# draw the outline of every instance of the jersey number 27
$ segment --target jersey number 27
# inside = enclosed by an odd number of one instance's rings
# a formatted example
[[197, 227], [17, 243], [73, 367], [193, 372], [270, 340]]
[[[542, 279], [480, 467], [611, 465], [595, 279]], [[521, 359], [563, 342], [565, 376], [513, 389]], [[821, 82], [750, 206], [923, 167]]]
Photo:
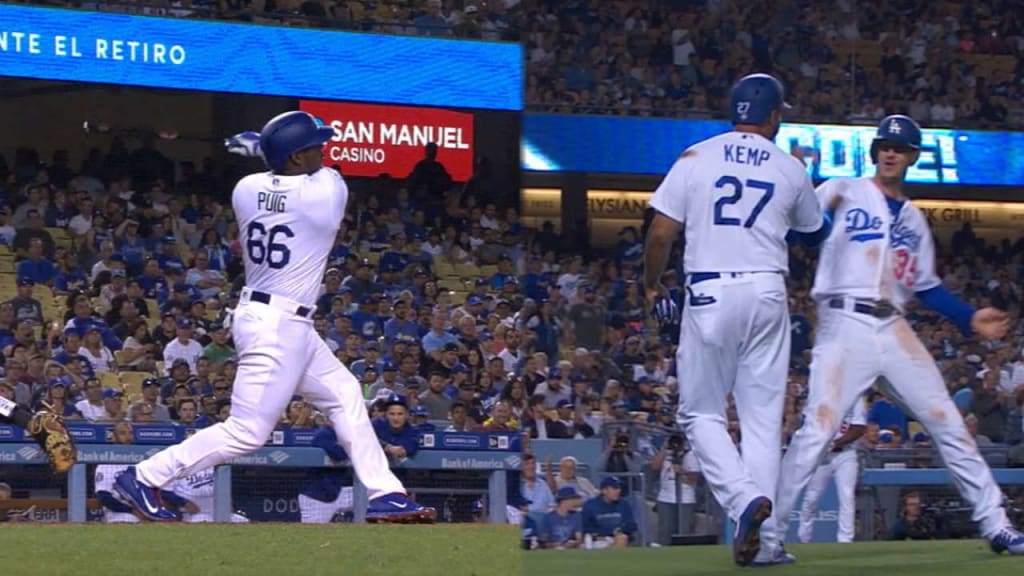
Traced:
[[291, 252], [287, 245], [278, 241], [278, 237], [293, 238], [294, 234], [288, 225], [274, 225], [268, 231], [264, 225], [258, 222], [251, 222], [246, 229], [246, 248], [249, 259], [255, 264], [260, 265], [265, 262], [270, 269], [282, 269], [290, 262]]
[[[728, 186], [732, 186], [732, 195], [720, 196], [714, 205], [714, 224], [721, 226], [742, 226], [746, 228], [751, 228], [762, 211], [766, 206], [773, 196], [775, 185], [770, 182], [748, 179], [745, 183], [733, 176], [721, 176], [716, 182], [714, 187], [719, 190]], [[738, 217], [725, 215], [726, 208], [739, 202], [743, 196], [744, 187], [755, 190], [760, 191], [762, 195], [744, 221]]]

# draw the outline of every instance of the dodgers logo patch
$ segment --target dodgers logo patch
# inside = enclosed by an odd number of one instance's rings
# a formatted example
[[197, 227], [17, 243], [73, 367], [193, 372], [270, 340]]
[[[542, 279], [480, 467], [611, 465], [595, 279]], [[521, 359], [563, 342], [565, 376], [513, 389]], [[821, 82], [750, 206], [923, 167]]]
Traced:
[[850, 241], [857, 242], [863, 242], [884, 238], [884, 233], [880, 231], [882, 228], [882, 219], [876, 216], [872, 216], [868, 211], [860, 208], [854, 208], [846, 212], [844, 217], [845, 223], [845, 232], [850, 235]]

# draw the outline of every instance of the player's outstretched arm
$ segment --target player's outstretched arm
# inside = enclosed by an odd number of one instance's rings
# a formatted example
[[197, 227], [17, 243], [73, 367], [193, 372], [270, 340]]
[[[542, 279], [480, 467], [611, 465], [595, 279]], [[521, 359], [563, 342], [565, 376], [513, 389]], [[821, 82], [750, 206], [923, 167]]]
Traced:
[[929, 308], [939, 313], [957, 325], [963, 335], [970, 337], [975, 334], [987, 340], [995, 340], [1003, 337], [1009, 329], [1009, 322], [1007, 314], [1000, 310], [991, 307], [976, 309], [952, 293], [944, 285], [940, 284], [927, 290], [916, 292], [917, 297]]
[[656, 212], [648, 230], [644, 246], [644, 288], [648, 309], [653, 309], [659, 297], [668, 297], [668, 292], [661, 283], [661, 279], [666, 269], [672, 246], [682, 229], [681, 223], [659, 212]]
[[798, 244], [809, 247], [816, 247], [826, 240], [832, 231], [835, 214], [842, 201], [842, 195], [838, 193], [834, 195], [822, 216], [822, 224], [816, 231], [805, 233], [792, 230], [787, 234], [786, 241], [791, 244]]

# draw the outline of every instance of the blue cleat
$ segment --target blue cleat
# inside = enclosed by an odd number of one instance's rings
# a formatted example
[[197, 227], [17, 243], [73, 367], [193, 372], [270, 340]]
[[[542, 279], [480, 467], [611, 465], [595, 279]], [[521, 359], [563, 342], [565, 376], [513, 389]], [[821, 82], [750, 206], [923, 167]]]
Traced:
[[436, 521], [437, 513], [436, 509], [422, 506], [409, 499], [405, 494], [397, 493], [392, 493], [375, 498], [369, 502], [366, 517], [367, 523], [423, 523], [430, 524]]
[[734, 562], [740, 566], [749, 566], [760, 550], [760, 528], [764, 521], [770, 517], [772, 512], [772, 502], [766, 497], [762, 496], [756, 498], [750, 502], [739, 519], [733, 545]]
[[1012, 527], [1007, 526], [989, 538], [991, 548], [997, 555], [1007, 551], [1012, 555], [1024, 555], [1024, 534]]
[[132, 507], [139, 515], [146, 519], [157, 522], [167, 522], [180, 520], [180, 516], [173, 511], [165, 508], [161, 501], [160, 490], [141, 483], [136, 476], [136, 470], [133, 465], [117, 476], [114, 485], [116, 496], [125, 504]]
[[751, 563], [751, 567], [767, 567], [771, 566], [795, 564], [796, 562], [796, 556], [786, 551], [781, 543], [772, 553], [769, 559], [765, 561], [758, 561], [756, 560]]

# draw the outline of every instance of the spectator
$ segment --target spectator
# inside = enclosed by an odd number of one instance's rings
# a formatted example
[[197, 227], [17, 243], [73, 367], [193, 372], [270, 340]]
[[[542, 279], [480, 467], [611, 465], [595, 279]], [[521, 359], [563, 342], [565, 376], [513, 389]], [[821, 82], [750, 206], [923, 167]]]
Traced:
[[984, 435], [979, 433], [979, 422], [978, 418], [974, 413], [970, 413], [964, 419], [968, 434], [973, 438], [979, 447], [987, 447], [992, 445], [993, 443], [992, 439]]
[[590, 499], [584, 504], [582, 514], [582, 528], [584, 533], [592, 538], [593, 549], [616, 548], [626, 548], [637, 528], [632, 508], [628, 501], [622, 499], [622, 483], [616, 476], [609, 476], [600, 481], [600, 495]]
[[980, 437], [987, 437], [990, 442], [999, 443], [1003, 442], [1008, 414], [1004, 393], [999, 384], [1001, 370], [994, 369], [986, 372], [982, 378], [982, 387], [975, 393], [973, 405], [973, 412], [977, 420], [977, 432]]
[[520, 491], [522, 497], [531, 502], [527, 510], [531, 513], [545, 514], [555, 506], [555, 501], [547, 483], [537, 477], [537, 462], [535, 456], [531, 453], [524, 453], [522, 457], [522, 465]]
[[556, 492], [556, 508], [544, 515], [543, 520], [540, 525], [540, 533], [539, 538], [545, 548], [554, 549], [572, 549], [581, 547], [583, 542], [582, 533], [582, 516], [579, 511], [582, 496], [571, 486], [565, 486]]
[[103, 391], [103, 406], [105, 415], [96, 420], [102, 422], [118, 422], [126, 420], [127, 416], [124, 406], [124, 394], [119, 390], [112, 388], [108, 388]]
[[560, 369], [554, 368], [549, 373], [546, 379], [538, 384], [536, 389], [535, 394], [543, 397], [545, 409], [556, 408], [560, 401], [571, 401], [571, 391], [563, 382], [564, 375]]
[[18, 263], [17, 268], [17, 275], [19, 279], [28, 279], [35, 283], [52, 286], [56, 277], [56, 269], [51, 261], [47, 259], [44, 254], [44, 242], [39, 238], [33, 238], [29, 240], [25, 253], [25, 259]]
[[0, 243], [9, 247], [12, 247], [16, 233], [15, 229], [11, 223], [11, 214], [10, 207], [6, 204], [0, 201]]
[[588, 499], [597, 495], [598, 491], [587, 477], [577, 476], [578, 460], [572, 456], [563, 456], [560, 461], [557, 473], [551, 470], [551, 462], [550, 458], [546, 464], [548, 471], [548, 482], [552, 492], [557, 492], [566, 487], [572, 487], [583, 499]]
[[194, 267], [188, 270], [185, 277], [185, 283], [197, 289], [202, 298], [214, 297], [218, 296], [223, 288], [227, 285], [227, 281], [221, 271], [210, 269], [209, 264], [209, 256], [206, 251], [200, 251], [194, 254]]
[[160, 403], [160, 381], [155, 378], [146, 378], [142, 383], [142, 398], [128, 408], [128, 420], [135, 422], [158, 422], [162, 423], [171, 421], [171, 414], [167, 407]]
[[96, 378], [90, 378], [85, 380], [84, 389], [85, 398], [77, 402], [75, 405], [76, 410], [87, 420], [91, 422], [99, 422], [109, 419], [109, 414], [105, 411], [104, 394], [100, 381]]
[[930, 540], [940, 538], [941, 532], [935, 518], [922, 512], [921, 498], [917, 492], [910, 492], [903, 497], [903, 508], [900, 516], [890, 533], [890, 540]]
[[671, 545], [674, 534], [688, 535], [692, 532], [696, 506], [696, 494], [695, 487], [699, 478], [699, 465], [693, 451], [687, 449], [683, 435], [673, 433], [649, 462], [650, 469], [659, 474], [659, 486], [656, 501], [656, 510], [658, 521], [657, 542], [664, 546]]
[[6, 303], [12, 307], [15, 320], [31, 320], [38, 324], [43, 323], [43, 312], [41, 303], [33, 297], [33, 290], [35, 282], [32, 278], [27, 276], [18, 278], [17, 289], [17, 295]]
[[517, 421], [513, 418], [511, 406], [506, 401], [497, 401], [491, 409], [491, 415], [485, 419], [480, 428], [481, 431], [492, 432], [514, 432], [518, 430]]
[[98, 373], [109, 372], [116, 373], [119, 369], [112, 351], [104, 345], [101, 332], [101, 327], [96, 324], [86, 325], [82, 339], [82, 345], [78, 352], [82, 356], [87, 360], [93, 371]]
[[420, 404], [427, 409], [431, 419], [442, 420], [446, 418], [452, 406], [452, 399], [443, 393], [449, 383], [443, 372], [437, 371], [431, 372], [427, 390], [423, 391], [419, 397]]
[[374, 419], [373, 426], [387, 456], [398, 463], [415, 456], [419, 446], [419, 433], [408, 421], [408, 404], [405, 396], [397, 393], [391, 393], [384, 402], [386, 409], [385, 417]]
[[[190, 374], [196, 374], [196, 362], [203, 354], [204, 350], [201, 344], [192, 338], [193, 332], [193, 321], [184, 318], [177, 321], [176, 338], [168, 343], [163, 350], [163, 358], [166, 366], [174, 366], [175, 361], [183, 360], [188, 364]], [[168, 375], [171, 369], [165, 368]]]
[[[16, 254], [19, 258], [28, 258], [41, 261], [42, 258], [52, 258], [55, 253], [55, 244], [51, 235], [43, 227], [43, 222], [42, 218], [37, 210], [32, 209], [27, 211], [27, 221], [23, 227], [16, 225], [17, 231], [12, 243]], [[30, 274], [38, 283], [46, 283], [45, 274]], [[41, 268], [45, 271], [45, 264], [37, 264]], [[18, 276], [24, 276], [29, 275], [19, 271]], [[31, 256], [38, 253], [38, 257]], [[38, 244], [32, 242], [38, 240]]]

